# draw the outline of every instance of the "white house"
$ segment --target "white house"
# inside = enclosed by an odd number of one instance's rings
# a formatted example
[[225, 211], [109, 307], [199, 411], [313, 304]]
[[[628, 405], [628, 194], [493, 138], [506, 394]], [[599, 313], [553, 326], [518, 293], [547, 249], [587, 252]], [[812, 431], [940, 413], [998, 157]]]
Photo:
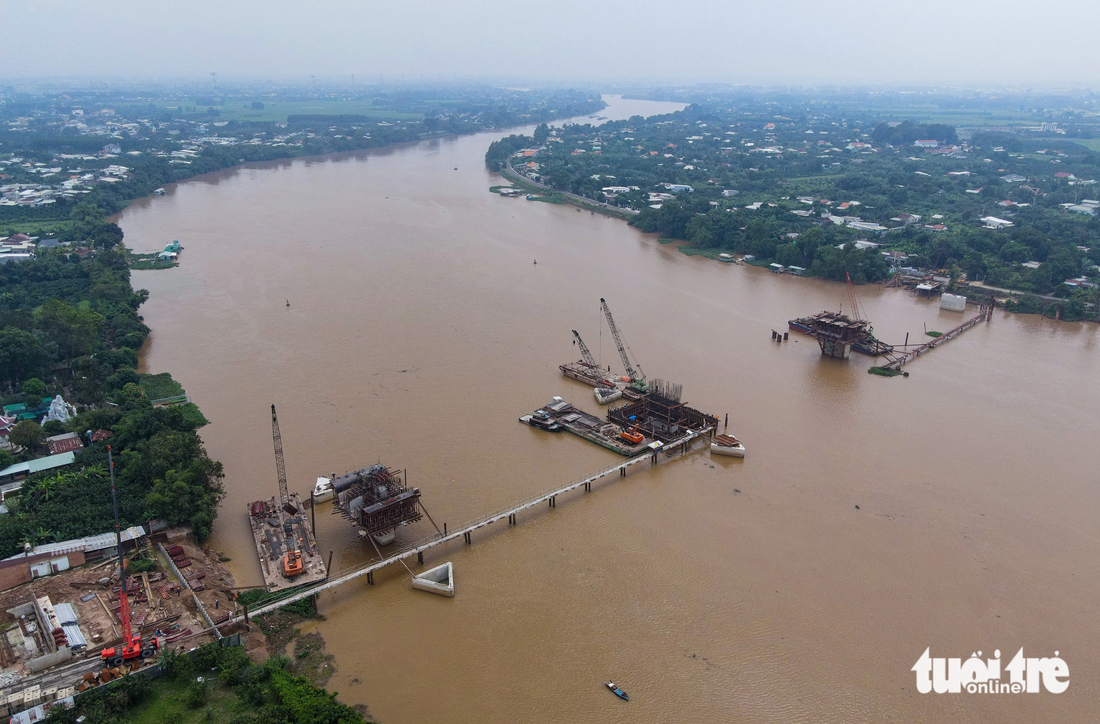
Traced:
[[983, 223], [984, 228], [993, 229], [999, 229], [1008, 228], [1014, 226], [1013, 222], [995, 217], [991, 216], [981, 217], [980, 221]]

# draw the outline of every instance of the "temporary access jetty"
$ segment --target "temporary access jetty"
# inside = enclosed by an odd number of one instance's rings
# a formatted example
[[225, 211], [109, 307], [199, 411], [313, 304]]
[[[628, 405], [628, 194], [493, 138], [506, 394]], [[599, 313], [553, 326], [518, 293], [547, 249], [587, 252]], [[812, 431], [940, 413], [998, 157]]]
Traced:
[[991, 321], [993, 305], [981, 305], [979, 313], [951, 330], [915, 348], [897, 356], [887, 354], [888, 360], [882, 367], [900, 372], [902, 366], [940, 345], [957, 337], [967, 330], [983, 321]]
[[[288, 592], [285, 597], [234, 617], [228, 623], [247, 622], [249, 616], [260, 616], [290, 604], [344, 584], [364, 576], [373, 584], [373, 574], [377, 571], [415, 556], [421, 564], [425, 552], [431, 549], [462, 538], [467, 545], [472, 544], [472, 534], [477, 530], [506, 519], [510, 525], [518, 524], [518, 514], [544, 504], [551, 508], [555, 508], [558, 496], [583, 488], [585, 492], [590, 492], [593, 483], [616, 472], [625, 477], [628, 468], [648, 462], [652, 465], [658, 464], [658, 453], [655, 449], [651, 454], [640, 455], [594, 474], [571, 482], [565, 485], [527, 499], [516, 504], [489, 514], [448, 533], [447, 525], [431, 539], [405, 548], [384, 559], [370, 563], [333, 577], [317, 585], [300, 587]], [[691, 431], [661, 448], [670, 456], [678, 450], [684, 455], [688, 454], [690, 442], [700, 438], [709, 438], [715, 429], [710, 427]], [[704, 445], [700, 450], [710, 448]]]

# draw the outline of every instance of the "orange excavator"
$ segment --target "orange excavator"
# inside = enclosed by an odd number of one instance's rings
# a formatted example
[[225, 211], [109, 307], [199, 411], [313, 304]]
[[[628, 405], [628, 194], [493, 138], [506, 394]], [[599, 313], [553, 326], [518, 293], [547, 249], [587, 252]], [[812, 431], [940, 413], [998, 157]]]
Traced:
[[300, 550], [292, 550], [287, 553], [283, 560], [283, 569], [284, 575], [288, 578], [301, 574], [303, 571], [302, 555]]
[[160, 642], [156, 636], [144, 641], [139, 634], [134, 634], [132, 630], [127, 591], [125, 561], [122, 550], [120, 526], [111, 446], [107, 446], [115, 524], [116, 542], [119, 557], [120, 577], [120, 606], [119, 617], [123, 631], [123, 643], [121, 647], [104, 648], [101, 653], [102, 662], [112, 667], [116, 667], [127, 661], [146, 659], [155, 657], [160, 649]]
[[640, 444], [644, 439], [644, 435], [639, 431], [639, 427], [636, 423], [630, 430], [623, 430], [620, 434], [620, 438], [633, 444]]

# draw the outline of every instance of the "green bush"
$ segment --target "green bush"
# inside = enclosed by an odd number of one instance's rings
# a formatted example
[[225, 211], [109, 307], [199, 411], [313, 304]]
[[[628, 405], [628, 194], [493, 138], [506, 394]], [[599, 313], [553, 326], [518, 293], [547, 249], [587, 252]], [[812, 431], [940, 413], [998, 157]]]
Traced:
[[184, 703], [189, 708], [196, 709], [205, 705], [208, 699], [209, 693], [204, 682], [193, 681], [188, 687], [184, 695]]

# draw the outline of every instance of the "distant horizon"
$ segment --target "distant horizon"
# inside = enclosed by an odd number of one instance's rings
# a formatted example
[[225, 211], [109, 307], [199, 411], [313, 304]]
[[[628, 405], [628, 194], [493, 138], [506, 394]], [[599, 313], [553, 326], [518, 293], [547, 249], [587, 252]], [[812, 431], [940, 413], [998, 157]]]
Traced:
[[1100, 94], [1100, 84], [1042, 84], [998, 85], [987, 83], [960, 84], [876, 83], [786, 83], [694, 81], [563, 79], [475, 76], [456, 78], [433, 77], [397, 79], [361, 77], [357, 74], [353, 86], [349, 76], [223, 76], [219, 74], [215, 83], [208, 75], [152, 76], [84, 76], [66, 75], [30, 77], [6, 77], [0, 80], [0, 88], [38, 87], [59, 90], [69, 87], [90, 90], [103, 86], [104, 91], [144, 85], [155, 88], [204, 88], [208, 90], [262, 90], [266, 84], [278, 89], [315, 90], [318, 94], [372, 88], [410, 89], [423, 88], [458, 88], [479, 86], [522, 91], [537, 89], [575, 89], [611, 94], [638, 91], [748, 91], [761, 92], [890, 93], [906, 95], [928, 95], [966, 93], [1023, 95], [1030, 94]]
[[562, 0], [550, 6], [511, 5], [475, 0], [447, 4], [410, 0], [400, 4], [330, 1], [311, 5], [271, 2], [258, 11], [253, 5], [196, 0], [185, 7], [153, 5], [132, 0], [107, 0], [102, 3], [32, 4], [0, 0], [0, 12], [9, 40], [0, 49], [5, 84], [67, 78], [90, 82], [198, 81], [217, 73], [218, 81], [300, 83], [355, 76], [365, 82], [381, 77], [393, 82], [487, 81], [493, 84], [678, 86], [704, 84], [778, 88], [862, 87], [1052, 90], [1100, 89], [1100, 58], [1094, 35], [1100, 24], [1100, 4], [1078, 0], [1059, 3], [1057, 11], [1041, 12], [1022, 0], [927, 0], [918, 6], [859, 0], [782, 0], [770, 4], [692, 0], [673, 7], [650, 0], [596, 3]]

